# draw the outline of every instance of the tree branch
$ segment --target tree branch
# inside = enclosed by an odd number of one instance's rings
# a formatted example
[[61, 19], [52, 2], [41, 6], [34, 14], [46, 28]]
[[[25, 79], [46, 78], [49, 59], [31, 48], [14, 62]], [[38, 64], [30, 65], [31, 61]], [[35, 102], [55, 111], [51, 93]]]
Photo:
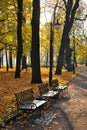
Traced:
[[76, 11], [79, 6], [79, 1], [81, 0], [76, 0], [76, 1], [72, 10], [71, 14], [70, 25], [72, 26], [74, 19]]
[[66, 8], [67, 6], [66, 0], [63, 0], [63, 1], [65, 5]]
[[74, 20], [83, 21], [87, 20], [85, 19], [87, 18], [80, 19], [82, 18], [74, 18]]

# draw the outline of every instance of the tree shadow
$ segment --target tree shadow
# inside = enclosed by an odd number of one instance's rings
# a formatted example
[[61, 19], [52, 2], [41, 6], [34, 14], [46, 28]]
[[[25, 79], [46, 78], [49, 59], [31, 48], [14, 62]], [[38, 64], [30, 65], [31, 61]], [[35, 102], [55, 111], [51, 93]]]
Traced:
[[87, 89], [87, 76], [84, 74], [85, 75], [81, 74], [75, 79], [75, 81], [73, 83], [78, 86], [84, 89]]
[[73, 122], [70, 122], [69, 118], [67, 114], [67, 112], [66, 114], [64, 110], [60, 108], [60, 112], [62, 116], [63, 119], [62, 124], [62, 126], [64, 122], [64, 124], [65, 130], [74, 130], [72, 123]]

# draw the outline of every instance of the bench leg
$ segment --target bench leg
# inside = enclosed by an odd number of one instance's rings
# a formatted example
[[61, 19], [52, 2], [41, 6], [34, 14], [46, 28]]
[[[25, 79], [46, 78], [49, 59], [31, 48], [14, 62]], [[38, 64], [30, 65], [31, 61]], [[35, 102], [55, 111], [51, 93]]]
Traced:
[[68, 93], [68, 87], [66, 87], [65, 90], [65, 95], [69, 94]]
[[68, 93], [68, 85], [67, 87], [67, 95]]
[[62, 96], [63, 98], [63, 92], [64, 91], [60, 90], [59, 96], [59, 100]]

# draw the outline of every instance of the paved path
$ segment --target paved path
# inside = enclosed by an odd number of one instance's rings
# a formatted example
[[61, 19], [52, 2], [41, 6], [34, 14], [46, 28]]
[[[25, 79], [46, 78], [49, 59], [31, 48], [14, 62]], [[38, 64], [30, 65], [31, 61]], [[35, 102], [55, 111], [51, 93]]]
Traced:
[[46, 114], [46, 117], [42, 119], [37, 119], [38, 123], [39, 122], [37, 125], [31, 124], [29, 124], [29, 119], [27, 120], [19, 119], [18, 121], [14, 122], [8, 126], [6, 130], [86, 130], [87, 128], [87, 68], [81, 68], [80, 71], [80, 75], [70, 84], [69, 89], [69, 93], [70, 99], [62, 99], [62, 100], [55, 103], [55, 105], [53, 104], [49, 110], [48, 114]]
[[[81, 69], [80, 70], [80, 75], [73, 81], [69, 87], [69, 92], [71, 96], [72, 94], [72, 97], [64, 106], [60, 108], [60, 118], [58, 114], [56, 120], [56, 122], [59, 124], [55, 124], [54, 122], [49, 126], [51, 126], [50, 130], [77, 130], [87, 130], [87, 68], [83, 68]], [[46, 130], [48, 129], [43, 129]]]

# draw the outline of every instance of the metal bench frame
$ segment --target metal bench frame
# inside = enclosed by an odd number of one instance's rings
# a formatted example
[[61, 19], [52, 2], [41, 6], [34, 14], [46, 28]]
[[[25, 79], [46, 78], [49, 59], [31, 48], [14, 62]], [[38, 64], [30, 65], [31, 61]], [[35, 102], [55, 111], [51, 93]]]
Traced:
[[51, 87], [50, 85], [51, 89], [54, 89], [52, 90], [57, 91], [58, 90], [60, 94], [61, 97], [61, 93], [63, 98], [64, 94], [68, 94], [68, 86], [69, 84], [68, 83], [62, 86], [59, 86], [59, 84], [58, 79], [55, 79], [51, 80]]

